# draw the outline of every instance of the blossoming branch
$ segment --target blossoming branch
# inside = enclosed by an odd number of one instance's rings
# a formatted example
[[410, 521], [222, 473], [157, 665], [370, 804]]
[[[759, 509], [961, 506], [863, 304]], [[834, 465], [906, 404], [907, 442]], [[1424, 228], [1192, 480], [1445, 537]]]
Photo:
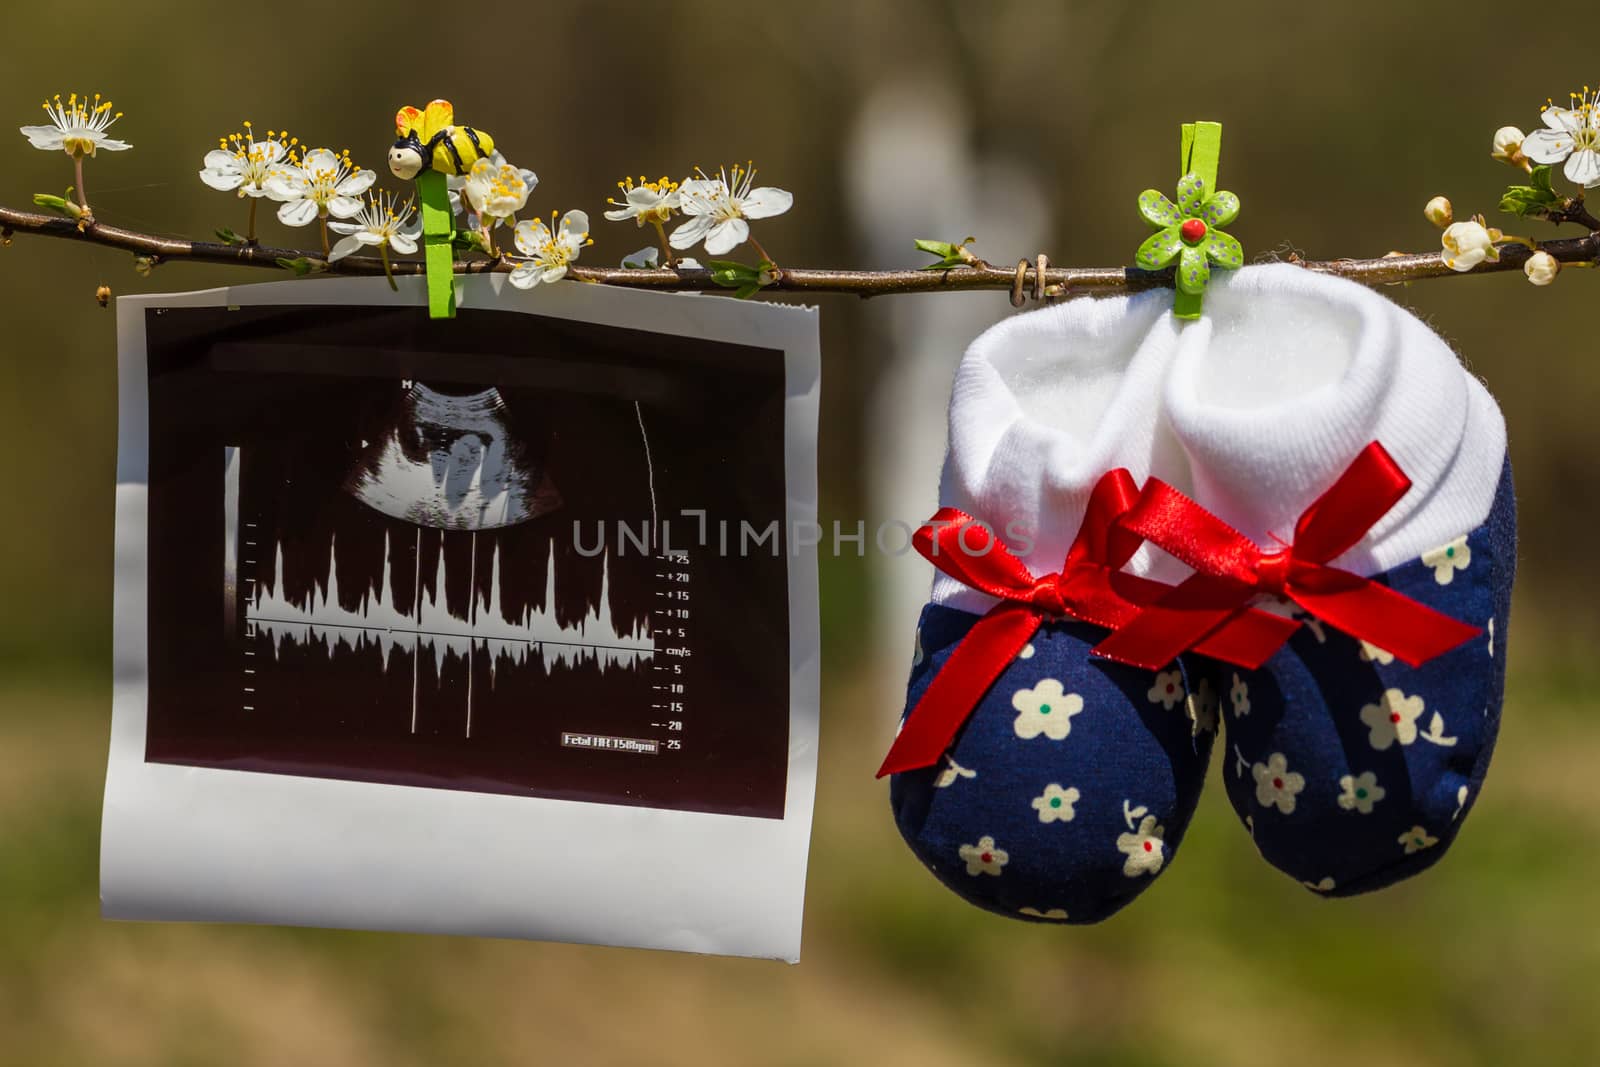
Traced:
[[[449, 140], [437, 150], [469, 154], [448, 179], [456, 273], [503, 272], [521, 288], [567, 280], [677, 291], [731, 290], [740, 298], [767, 291], [873, 294], [1010, 288], [1013, 301], [1185, 285], [1201, 288], [1208, 261], [1231, 267], [1243, 261], [1239, 243], [1221, 230], [1239, 213], [1233, 194], [1180, 188], [1178, 205], [1151, 191], [1138, 204], [1155, 233], [1140, 248], [1133, 267], [1051, 267], [1044, 255], [1009, 267], [989, 263], [961, 243], [922, 239], [914, 244], [937, 259], [927, 266], [882, 272], [782, 267], [754, 235], [751, 224], [789, 213], [794, 196], [781, 188], [757, 185], [751, 163], [674, 180], [623, 179], [603, 216], [610, 222], [652, 227], [656, 242], [622, 257], [618, 267], [579, 265], [578, 258], [594, 241], [585, 210], [518, 222], [539, 182], [534, 172], [511, 163], [481, 131], [449, 125]], [[377, 173], [354, 163], [348, 150], [306, 149], [299, 139], [274, 129], [259, 137], [249, 121], [206, 154], [198, 178], [209, 187], [249, 201], [246, 233], [219, 227], [216, 242], [162, 237], [112, 226], [90, 210], [84, 187], [85, 160], [133, 146], [106, 133], [122, 116], [107, 100], [72, 94], [44, 102], [50, 124], [20, 128], [33, 148], [63, 152], [73, 161], [75, 184], [62, 196], [35, 194], [33, 202], [55, 216], [0, 207], [0, 239], [28, 232], [130, 251], [142, 276], [177, 258], [282, 269], [298, 274], [422, 274], [423, 262], [393, 257], [417, 255], [421, 230], [413, 197], [375, 188]], [[1542, 240], [1504, 233], [1479, 215], [1457, 221], [1449, 199], [1433, 197], [1423, 214], [1442, 231], [1437, 251], [1315, 262], [1288, 257], [1303, 267], [1372, 285], [1519, 269], [1536, 285], [1550, 285], [1564, 267], [1591, 267], [1600, 261], [1600, 221], [1584, 205], [1585, 190], [1600, 186], [1600, 93], [1586, 87], [1561, 107], [1550, 100], [1539, 114], [1544, 127], [1530, 134], [1506, 125], [1493, 135], [1491, 157], [1522, 171], [1529, 183], [1509, 186], [1498, 207], [1513, 216], [1581, 226], [1586, 235]], [[257, 233], [257, 204], [263, 198], [277, 203], [276, 219], [290, 229], [319, 224], [321, 252], [263, 244]], [[704, 264], [677, 254], [701, 245], [709, 257], [724, 257], [749, 243], [757, 262], [713, 258]], [[403, 180], [417, 172], [403, 141], [390, 151], [390, 169]], [[510, 226], [513, 248], [504, 248], [496, 232]], [[1573, 189], [1555, 187], [1556, 166]]]

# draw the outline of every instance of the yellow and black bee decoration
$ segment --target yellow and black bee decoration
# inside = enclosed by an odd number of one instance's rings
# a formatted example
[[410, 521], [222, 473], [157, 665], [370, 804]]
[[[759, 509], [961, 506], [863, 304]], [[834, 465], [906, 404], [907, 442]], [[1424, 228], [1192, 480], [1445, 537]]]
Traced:
[[410, 180], [429, 169], [448, 175], [465, 175], [478, 159], [490, 155], [494, 150], [494, 140], [487, 132], [454, 123], [453, 105], [446, 100], [434, 100], [421, 110], [408, 106], [400, 109], [396, 117], [397, 139], [389, 153], [389, 164], [392, 174], [403, 180]]

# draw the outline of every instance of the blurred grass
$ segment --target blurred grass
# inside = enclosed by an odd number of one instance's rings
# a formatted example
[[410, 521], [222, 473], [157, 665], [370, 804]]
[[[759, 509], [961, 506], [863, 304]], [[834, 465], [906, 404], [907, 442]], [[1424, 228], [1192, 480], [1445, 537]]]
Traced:
[[657, 953], [430, 937], [261, 928], [101, 923], [95, 895], [98, 808], [109, 700], [105, 683], [0, 688], [0, 748], [9, 769], [0, 798], [0, 1064], [575, 1063], [1232, 1065], [1279, 1067], [1290, 1049], [1297, 1064], [1445, 1065], [1588, 1061], [1600, 1038], [1592, 1003], [1600, 961], [1600, 929], [1586, 919], [1593, 906], [1600, 824], [1588, 787], [1600, 752], [1600, 696], [1571, 696], [1520, 666], [1495, 767], [1466, 831], [1434, 873], [1381, 893], [1342, 901], [1320, 900], [1260, 862], [1214, 783], [1177, 862], [1134, 906], [1097, 928], [1027, 927], [971, 909], [927, 877], [897, 839], [871, 768], [882, 734], [853, 682], [830, 684], [803, 964], [795, 967]]
[[[1511, 640], [1514, 672], [1499, 753], [1468, 830], [1431, 874], [1370, 897], [1326, 902], [1264, 866], [1213, 787], [1176, 864], [1132, 907], [1099, 928], [1052, 928], [1012, 923], [971, 909], [935, 883], [897, 840], [874, 769], [896, 709], [875, 703], [908, 649], [874, 649], [875, 573], [870, 560], [823, 558], [824, 750], [801, 967], [581, 947], [279, 929], [103, 924], [96, 910], [98, 812], [109, 716], [110, 561], [115, 403], [113, 317], [91, 301], [101, 280], [121, 293], [271, 279], [176, 263], [141, 281], [125, 255], [21, 237], [0, 252], [0, 283], [9, 298], [0, 368], [0, 449], [14, 473], [0, 516], [0, 1064], [792, 1064], [1411, 1067], [1597, 1062], [1600, 925], [1593, 917], [1599, 851], [1600, 603], [1600, 465], [1595, 464], [1594, 278], [1574, 271], [1536, 292], [1515, 276], [1426, 283], [1388, 293], [1442, 330], [1507, 412], [1520, 499], [1523, 561]], [[790, 264], [874, 265], [846, 195], [844, 148], [859, 99], [905, 77], [953, 84], [973, 113], [972, 154], [1009, 156], [1044, 179], [1066, 210], [1025, 249], [978, 246], [998, 262], [1046, 249], [1058, 263], [1125, 263], [1143, 232], [1128, 205], [1138, 189], [1171, 181], [1175, 125], [1201, 116], [1226, 122], [1223, 180], [1245, 198], [1237, 233], [1254, 255], [1288, 242], [1314, 258], [1434, 247], [1420, 205], [1445, 192], [1461, 214], [1491, 209], [1512, 173], [1486, 159], [1490, 133], [1500, 124], [1536, 125], [1538, 103], [1596, 76], [1593, 43], [1550, 9], [1551, 26], [1511, 30], [1489, 8], [1449, 3], [1211, 4], [1197, 21], [1188, 5], [815, 0], [804, 5], [650, 7], [618, 0], [549, 2], [496, 13], [492, 33], [460, 14], [472, 41], [438, 44], [435, 6], [399, 0], [374, 11], [287, 2], [259, 12], [180, 0], [138, 6], [88, 0], [70, 7], [10, 6], [0, 111], [33, 123], [41, 95], [76, 88], [113, 94], [134, 151], [90, 163], [90, 198], [107, 220], [195, 236], [241, 221], [238, 201], [203, 189], [192, 175], [213, 138], [246, 117], [377, 160], [395, 107], [445, 94], [542, 178], [529, 209], [597, 208], [617, 176], [755, 157], [766, 179], [797, 193], [796, 211], [762, 226], [762, 242]], [[824, 303], [823, 522], [862, 515], [865, 399], [881, 372], [890, 301]], [[13, 140], [0, 204], [67, 185], [70, 166]], [[601, 230], [587, 258], [610, 262], [644, 243], [633, 230]]]

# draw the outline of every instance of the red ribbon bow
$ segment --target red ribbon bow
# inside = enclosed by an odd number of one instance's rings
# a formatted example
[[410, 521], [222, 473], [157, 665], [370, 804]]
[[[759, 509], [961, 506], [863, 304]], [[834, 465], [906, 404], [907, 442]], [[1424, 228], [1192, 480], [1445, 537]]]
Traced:
[[[1127, 623], [1173, 587], [1119, 571], [1141, 544], [1141, 538], [1117, 521], [1140, 499], [1132, 477], [1124, 468], [1103, 475], [1092, 492], [1080, 530], [1059, 573], [1036, 578], [986, 526], [957, 508], [943, 508], [912, 537], [916, 549], [940, 570], [971, 587], [1002, 600], [965, 634], [907, 719], [878, 772], [878, 777], [937, 764], [978, 701], [1048, 618], [1068, 616], [1112, 629]], [[1299, 624], [1265, 612], [1246, 610], [1205, 636], [1197, 650], [1231, 661], [1274, 639], [1280, 644]]]
[[[1160, 479], [1149, 479], [1140, 498], [1118, 521], [1122, 528], [1152, 542], [1195, 569], [1196, 573], [1135, 615], [1093, 650], [1109, 659], [1158, 670], [1188, 648], [1199, 650], [1206, 636], [1245, 610], [1257, 593], [1282, 596], [1336, 628], [1390, 652], [1414, 667], [1476, 636], [1480, 629], [1450, 618], [1379, 583], [1327, 564], [1357, 543], [1409, 490], [1412, 483], [1380, 443], [1369, 444], [1332, 487], [1305, 511], [1296, 524], [1293, 544], [1269, 553]], [[1243, 667], [1258, 668], [1288, 637], [1247, 636], [1241, 657], [1209, 653]]]

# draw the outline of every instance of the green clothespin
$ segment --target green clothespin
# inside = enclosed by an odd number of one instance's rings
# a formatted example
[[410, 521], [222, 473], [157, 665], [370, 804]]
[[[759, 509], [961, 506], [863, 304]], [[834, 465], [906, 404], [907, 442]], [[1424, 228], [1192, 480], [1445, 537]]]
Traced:
[[450, 208], [446, 175], [431, 169], [419, 174], [416, 179], [417, 192], [421, 211], [429, 317], [433, 319], [454, 318], [456, 314], [454, 279], [454, 219]]
[[1176, 264], [1174, 314], [1181, 319], [1199, 319], [1212, 264], [1225, 269], [1236, 269], [1244, 263], [1240, 242], [1220, 229], [1238, 217], [1241, 204], [1236, 194], [1216, 190], [1221, 142], [1221, 123], [1199, 122], [1182, 125], [1180, 152], [1180, 171], [1176, 205], [1156, 189], [1148, 189], [1139, 195], [1139, 214], [1158, 231], [1145, 240], [1136, 254], [1136, 266], [1152, 271]]
[[476, 160], [492, 154], [495, 140], [486, 132], [455, 123], [453, 108], [449, 101], [434, 99], [423, 109], [401, 107], [396, 117], [397, 139], [389, 152], [389, 165], [393, 174], [403, 180], [415, 179], [422, 218], [426, 278], [430, 319], [455, 318], [456, 311], [454, 280], [454, 228], [446, 174], [466, 174]]

